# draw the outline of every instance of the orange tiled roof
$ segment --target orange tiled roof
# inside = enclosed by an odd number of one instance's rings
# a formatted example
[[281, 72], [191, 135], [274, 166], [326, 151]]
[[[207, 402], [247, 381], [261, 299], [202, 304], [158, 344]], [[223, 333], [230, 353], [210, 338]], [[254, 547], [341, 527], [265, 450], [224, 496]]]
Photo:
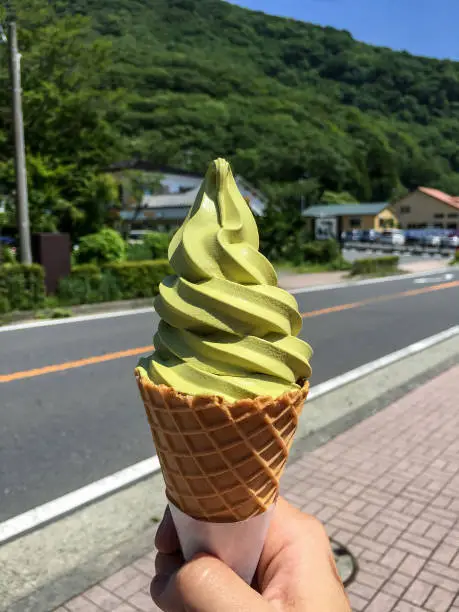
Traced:
[[452, 196], [441, 191], [436, 189], [423, 187], [419, 187], [418, 190], [427, 195], [442, 202], [455, 208], [459, 209], [459, 197], [455, 196]]

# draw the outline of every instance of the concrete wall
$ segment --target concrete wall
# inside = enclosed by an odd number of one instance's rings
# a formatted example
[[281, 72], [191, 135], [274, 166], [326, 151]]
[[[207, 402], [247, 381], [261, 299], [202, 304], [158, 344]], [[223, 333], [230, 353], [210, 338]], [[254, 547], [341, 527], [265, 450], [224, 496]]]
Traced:
[[452, 207], [421, 192], [417, 191], [402, 199], [394, 205], [397, 215], [400, 221], [400, 227], [404, 229], [426, 227], [433, 227], [459, 229], [459, 210]]

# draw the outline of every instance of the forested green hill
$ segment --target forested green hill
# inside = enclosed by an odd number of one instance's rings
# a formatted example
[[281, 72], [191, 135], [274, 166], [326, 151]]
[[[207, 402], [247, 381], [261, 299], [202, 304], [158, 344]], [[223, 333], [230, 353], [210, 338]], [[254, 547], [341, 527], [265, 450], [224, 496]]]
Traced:
[[[360, 201], [381, 201], [422, 184], [459, 194], [459, 63], [417, 57], [356, 42], [349, 33], [250, 11], [219, 0], [58, 0], [53, 9], [64, 21], [79, 14], [92, 18], [86, 26], [86, 54], [75, 50], [70, 41], [61, 45], [61, 54], [52, 51], [40, 24], [54, 20], [46, 0], [11, 0], [21, 14], [26, 61], [28, 49], [47, 58], [41, 74], [25, 80], [25, 86], [37, 92], [43, 88], [43, 79], [51, 82], [53, 95], [68, 97], [73, 88], [52, 63], [75, 65], [83, 111], [89, 107], [91, 120], [84, 130], [76, 130], [79, 155], [85, 148], [83, 134], [88, 135], [89, 151], [83, 160], [90, 165], [98, 155], [101, 162], [134, 156], [202, 172], [210, 158], [221, 154], [230, 158], [237, 171], [280, 200], [291, 203], [316, 200], [324, 191], [347, 192]], [[42, 116], [28, 142], [30, 154], [53, 155], [60, 145], [59, 138], [46, 136], [47, 124]], [[97, 70], [89, 65], [91, 45], [96, 48]], [[36, 5], [41, 3], [49, 17], [37, 17]], [[72, 139], [66, 135], [62, 141], [70, 152]], [[30, 103], [32, 91], [26, 92], [26, 108]], [[100, 120], [103, 131], [91, 124]], [[72, 110], [78, 99], [72, 99]]]
[[222, 154], [230, 156], [240, 172], [256, 182], [293, 182], [305, 176], [317, 178], [323, 190], [348, 191], [361, 200], [385, 200], [401, 185], [411, 188], [428, 183], [459, 194], [459, 147], [459, 63], [420, 58], [354, 41], [349, 33], [245, 10], [220, 0], [72, 0], [72, 9], [93, 16], [99, 33], [113, 38], [116, 59], [112, 80], [129, 91], [129, 109], [124, 116], [123, 127], [138, 154], [200, 171], [211, 156]]

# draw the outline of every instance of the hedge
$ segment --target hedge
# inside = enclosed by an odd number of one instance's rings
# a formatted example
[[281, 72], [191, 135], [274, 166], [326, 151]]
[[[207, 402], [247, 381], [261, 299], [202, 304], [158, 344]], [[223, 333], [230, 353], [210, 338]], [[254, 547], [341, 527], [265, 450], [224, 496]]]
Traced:
[[61, 303], [65, 305], [71, 305], [148, 297], [152, 297], [157, 294], [159, 284], [164, 277], [172, 273], [168, 260], [158, 260], [156, 261], [143, 261], [125, 262], [106, 264], [102, 269], [93, 264], [87, 264], [74, 267], [69, 277], [61, 281], [58, 290], [58, 296]]
[[307, 242], [303, 245], [301, 250], [302, 262], [315, 263], [329, 263], [334, 261], [340, 257], [340, 248], [338, 242], [334, 240], [326, 240], [324, 241], [315, 241]]
[[0, 266], [0, 314], [15, 310], [32, 310], [42, 307], [45, 302], [44, 270], [41, 265], [34, 264], [30, 265], [16, 264], [5, 264]]
[[398, 271], [399, 256], [385, 256], [383, 257], [378, 257], [370, 259], [362, 259], [352, 262], [351, 275], [360, 275]]
[[153, 261], [137, 261], [109, 264], [104, 267], [104, 271], [111, 273], [115, 279], [124, 299], [132, 299], [146, 297], [154, 297], [158, 292], [158, 288], [159, 284], [165, 276], [173, 273], [172, 268], [167, 260], [157, 260]]

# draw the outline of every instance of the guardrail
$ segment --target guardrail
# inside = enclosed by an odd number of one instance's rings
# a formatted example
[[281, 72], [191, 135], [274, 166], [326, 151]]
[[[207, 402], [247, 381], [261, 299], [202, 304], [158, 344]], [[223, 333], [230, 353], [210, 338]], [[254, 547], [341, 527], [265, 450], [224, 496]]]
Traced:
[[394, 253], [420, 255], [426, 254], [434, 256], [436, 255], [440, 255], [444, 257], [451, 257], [456, 252], [456, 247], [441, 247], [423, 246], [418, 244], [408, 245], [395, 245], [376, 243], [348, 241], [343, 243], [343, 249], [349, 250], [368, 251], [378, 253]]

